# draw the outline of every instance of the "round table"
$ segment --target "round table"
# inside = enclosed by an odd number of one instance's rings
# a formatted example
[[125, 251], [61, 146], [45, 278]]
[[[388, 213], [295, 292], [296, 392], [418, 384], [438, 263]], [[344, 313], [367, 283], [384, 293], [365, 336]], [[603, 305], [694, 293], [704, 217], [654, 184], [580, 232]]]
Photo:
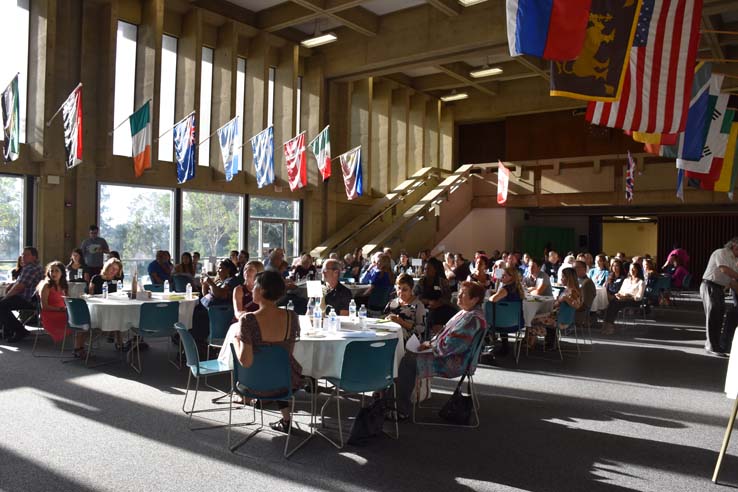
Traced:
[[179, 322], [183, 323], [187, 329], [191, 329], [194, 309], [199, 299], [185, 300], [174, 299], [169, 301], [163, 294], [155, 295], [150, 299], [129, 299], [125, 296], [116, 293], [109, 295], [107, 299], [97, 296], [88, 296], [84, 297], [89, 308], [92, 328], [99, 329], [103, 331], [126, 331], [139, 323], [141, 305], [147, 302], [179, 302]]
[[[378, 341], [395, 339], [399, 338], [395, 352], [393, 373], [396, 377], [399, 364], [405, 352], [400, 326], [394, 322], [377, 323], [377, 319], [368, 319], [369, 332], [358, 331], [358, 325], [350, 322], [349, 317], [345, 316], [340, 316], [342, 330], [335, 332], [320, 331], [313, 336], [309, 336], [313, 331], [308, 316], [300, 316], [301, 335], [295, 345], [293, 355], [303, 368], [303, 375], [319, 379], [329, 377], [340, 377], [346, 347], [353, 341]], [[231, 324], [218, 357], [221, 362], [232, 367], [232, 359], [230, 351], [230, 345], [236, 333], [240, 332], [240, 323]]]
[[523, 303], [523, 314], [526, 327], [530, 327], [533, 319], [537, 314], [552, 312], [555, 300], [553, 296], [527, 296]]
[[80, 298], [85, 293], [85, 289], [88, 285], [84, 282], [68, 282], [67, 296], [73, 298]]

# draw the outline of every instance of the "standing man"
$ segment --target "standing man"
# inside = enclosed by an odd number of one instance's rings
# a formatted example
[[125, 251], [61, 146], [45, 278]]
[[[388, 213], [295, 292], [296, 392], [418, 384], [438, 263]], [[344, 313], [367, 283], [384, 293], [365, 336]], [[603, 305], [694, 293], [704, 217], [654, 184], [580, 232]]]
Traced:
[[105, 239], [99, 236], [99, 227], [94, 224], [89, 227], [89, 237], [82, 242], [81, 246], [86, 266], [86, 270], [90, 277], [100, 273], [104, 262], [104, 254], [109, 252], [109, 246]]
[[28, 332], [14, 315], [12, 311], [24, 309], [35, 310], [35, 306], [32, 302], [36, 287], [43, 277], [43, 268], [39, 265], [37, 248], [31, 246], [24, 248], [22, 256], [23, 266], [17, 279], [8, 289], [5, 295], [0, 301], [0, 322], [4, 328], [4, 334], [12, 344], [28, 336]]
[[[700, 292], [706, 316], [706, 337], [705, 350], [712, 355], [725, 356], [725, 351], [731, 348], [720, 345], [722, 341], [726, 341], [732, 328], [728, 325], [733, 316], [728, 316], [722, 339], [721, 334], [723, 330], [723, 317], [725, 313], [725, 288], [730, 286], [734, 289], [738, 289], [738, 269], [737, 265], [738, 247], [738, 237], [734, 237], [726, 243], [724, 247], [716, 250], [710, 256], [700, 287]], [[736, 306], [732, 306], [731, 311], [735, 310]]]

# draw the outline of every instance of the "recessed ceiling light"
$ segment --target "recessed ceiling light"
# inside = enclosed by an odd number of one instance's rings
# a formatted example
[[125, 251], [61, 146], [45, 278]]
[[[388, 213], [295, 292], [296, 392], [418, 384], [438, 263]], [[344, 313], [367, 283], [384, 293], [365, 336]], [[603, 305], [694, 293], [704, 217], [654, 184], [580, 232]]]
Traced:
[[498, 67], [490, 67], [486, 65], [481, 68], [470, 71], [469, 75], [474, 78], [482, 78], [500, 74], [503, 73], [503, 69]]
[[458, 0], [458, 3], [465, 7], [468, 7], [476, 4], [485, 2], [487, 0]]
[[332, 33], [323, 33], [325, 34], [320, 34], [302, 41], [301, 40], [301, 45], [307, 48], [312, 48], [326, 44], [334, 42], [337, 40], [337, 36]]
[[445, 102], [449, 102], [461, 100], [465, 99], [469, 97], [467, 93], [465, 92], [459, 92], [453, 91], [453, 92], [444, 96], [441, 96], [441, 101]]

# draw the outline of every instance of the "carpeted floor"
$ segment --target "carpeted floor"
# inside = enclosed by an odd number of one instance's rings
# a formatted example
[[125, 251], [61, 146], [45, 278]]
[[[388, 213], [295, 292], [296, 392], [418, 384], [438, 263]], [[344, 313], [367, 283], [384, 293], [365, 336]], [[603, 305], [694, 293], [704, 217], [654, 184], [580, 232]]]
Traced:
[[[595, 491], [604, 490], [701, 491], [719, 489], [710, 480], [732, 402], [722, 394], [727, 360], [705, 355], [699, 312], [674, 310], [656, 313], [660, 321], [631, 326], [615, 337], [595, 338], [594, 351], [564, 361], [527, 358], [523, 355], [517, 368], [511, 356], [500, 359], [498, 367], [480, 366], [475, 379], [481, 400], [481, 428], [459, 429], [401, 424], [399, 442], [383, 436], [365, 445], [336, 449], [323, 439], [315, 438], [289, 460], [282, 459], [283, 436], [264, 431], [234, 453], [227, 451], [225, 429], [190, 431], [181, 409], [186, 373], [167, 364], [165, 343], [154, 343], [145, 356], [142, 376], [120, 363], [89, 370], [77, 362], [63, 364], [57, 359], [31, 357], [31, 340], [15, 346], [0, 345], [0, 491], [89, 491], [318, 490], [341, 491], [366, 490]], [[720, 482], [738, 487], [738, 448], [733, 444], [724, 464]], [[440, 404], [452, 382], [434, 381], [434, 402]], [[102, 341], [101, 358], [116, 357], [111, 347]], [[210, 406], [211, 392], [201, 393], [199, 409]], [[206, 414], [209, 419], [227, 421], [226, 411]], [[250, 409], [234, 412], [239, 422], [247, 420]], [[359, 407], [351, 403], [344, 408], [347, 415], [354, 415]], [[247, 428], [237, 428], [237, 436], [246, 436]], [[42, 348], [49, 354], [49, 341]]]

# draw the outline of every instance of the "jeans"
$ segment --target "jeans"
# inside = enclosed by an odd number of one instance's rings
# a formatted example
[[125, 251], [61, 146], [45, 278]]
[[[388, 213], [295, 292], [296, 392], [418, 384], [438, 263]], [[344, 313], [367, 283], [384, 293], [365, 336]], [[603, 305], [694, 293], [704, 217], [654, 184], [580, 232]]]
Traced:
[[14, 310], [29, 309], [35, 309], [34, 305], [19, 295], [15, 295], [10, 297], [5, 297], [0, 300], [0, 323], [4, 328], [4, 333], [7, 338], [14, 334], [23, 330], [23, 326], [13, 313]]

